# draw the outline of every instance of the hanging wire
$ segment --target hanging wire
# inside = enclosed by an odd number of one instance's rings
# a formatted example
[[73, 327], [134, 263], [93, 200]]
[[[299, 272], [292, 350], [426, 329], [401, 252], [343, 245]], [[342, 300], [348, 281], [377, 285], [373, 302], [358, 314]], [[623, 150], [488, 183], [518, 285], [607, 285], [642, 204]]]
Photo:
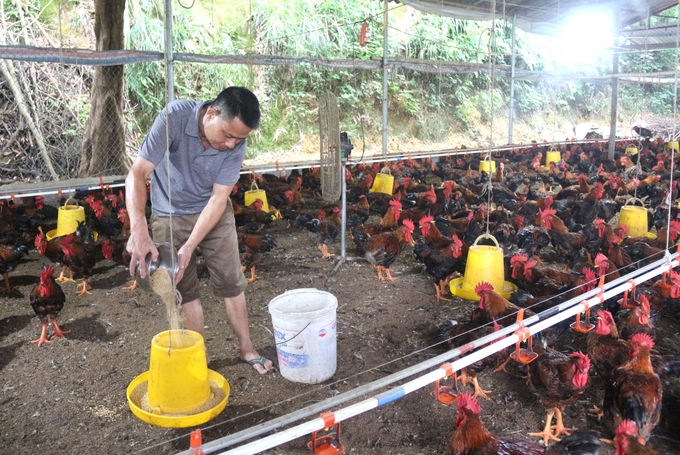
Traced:
[[[673, 111], [673, 116], [672, 139], [676, 141], [677, 105], [678, 75], [678, 65], [679, 61], [678, 56], [678, 48], [680, 45], [680, 1], [678, 3], [676, 26], [676, 38], [674, 70], [675, 71], [674, 82]], [[674, 166], [676, 152], [671, 147], [670, 152], [670, 173], [668, 201], [667, 227], [666, 234], [666, 250], [668, 250], [670, 242], [671, 206], [674, 202], [672, 198], [673, 188]]]
[[496, 13], [496, 0], [491, 0], [491, 29], [489, 53], [489, 64], [490, 80], [489, 85], [490, 97], [490, 125], [489, 144], [487, 152], [488, 168], [487, 178], [489, 183], [486, 184], [487, 198], [486, 229], [486, 234], [490, 235], [490, 220], [492, 197], [492, 183], [491, 179], [492, 171], [492, 164], [491, 150], [493, 146], [493, 133], [494, 111], [495, 68], [496, 31], [495, 29]]
[[184, 6], [186, 5], [182, 4], [181, 0], [177, 0], [178, 5], [183, 8], [185, 9], [189, 9], [193, 8], [194, 4], [195, 4], [195, 0], [192, 0], [192, 3], [188, 6]]

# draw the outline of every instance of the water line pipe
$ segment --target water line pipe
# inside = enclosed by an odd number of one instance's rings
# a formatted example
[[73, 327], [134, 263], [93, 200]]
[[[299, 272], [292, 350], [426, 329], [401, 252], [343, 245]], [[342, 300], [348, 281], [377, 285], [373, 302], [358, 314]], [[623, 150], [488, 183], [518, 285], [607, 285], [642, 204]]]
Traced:
[[[393, 154], [385, 156], [366, 157], [360, 161], [354, 162], [350, 159], [347, 164], [352, 165], [362, 162], [370, 164], [375, 162], [396, 161], [402, 160], [407, 157], [416, 158], [436, 158], [447, 156], [471, 155], [492, 152], [508, 151], [520, 147], [527, 147], [532, 144], [518, 144], [487, 148], [449, 149], [427, 152], [410, 152], [406, 154]], [[244, 166], [240, 172], [241, 175], [255, 173], [280, 173], [283, 169], [284, 171], [308, 169], [313, 166], [320, 167], [320, 161], [303, 161], [284, 166], [270, 164], [255, 166]], [[15, 197], [59, 194], [59, 190], [52, 189], [39, 191], [27, 183], [26, 188], [30, 193], [24, 193], [25, 190], [15, 187], [0, 187], [1, 192], [0, 199], [9, 199], [14, 195]], [[98, 189], [96, 187], [89, 187], [84, 189], [75, 184], [69, 185], [68, 180], [58, 182], [61, 193], [82, 190]], [[580, 144], [593, 143], [591, 139], [590, 140], [542, 142], [539, 147], [548, 147], [566, 144]], [[108, 186], [113, 187], [124, 187], [124, 176], [103, 177], [111, 182]]]

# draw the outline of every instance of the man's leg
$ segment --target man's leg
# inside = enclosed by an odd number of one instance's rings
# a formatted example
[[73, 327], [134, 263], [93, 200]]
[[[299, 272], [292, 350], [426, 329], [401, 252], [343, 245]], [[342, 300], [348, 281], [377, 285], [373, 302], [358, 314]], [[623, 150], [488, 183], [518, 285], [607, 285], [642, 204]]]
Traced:
[[[248, 317], [246, 305], [246, 300], [243, 292], [235, 297], [224, 299], [228, 318], [238, 338], [239, 342], [240, 355], [241, 359], [247, 362], [261, 357], [253, 347], [249, 333]], [[253, 366], [260, 374], [264, 374], [271, 370], [273, 365], [269, 359], [263, 364], [254, 364]]]
[[204, 336], [204, 316], [200, 299], [197, 299], [181, 305], [180, 313], [183, 319], [184, 325], [185, 328], [199, 333]]

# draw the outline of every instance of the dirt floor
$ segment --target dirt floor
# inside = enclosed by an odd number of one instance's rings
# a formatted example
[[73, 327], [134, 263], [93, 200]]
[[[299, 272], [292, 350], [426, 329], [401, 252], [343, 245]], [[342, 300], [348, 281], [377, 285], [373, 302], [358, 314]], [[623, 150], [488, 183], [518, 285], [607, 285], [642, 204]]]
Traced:
[[[25, 454], [49, 453], [82, 454], [169, 454], [189, 449], [189, 429], [169, 429], [152, 426], [135, 417], [128, 408], [125, 389], [136, 376], [148, 370], [152, 336], [169, 328], [164, 306], [153, 293], [120, 290], [129, 280], [128, 270], [109, 261], [99, 263], [92, 278], [92, 295], [77, 297], [73, 283], [63, 285], [68, 299], [59, 319], [63, 328], [70, 331], [67, 337], [39, 347], [29, 342], [40, 335], [40, 325], [31, 308], [28, 295], [38, 282], [40, 267], [46, 260], [33, 249], [10, 276], [13, 289], [0, 296], [0, 422], [1, 428], [0, 453]], [[466, 320], [475, 303], [454, 298], [447, 302], [437, 302], [431, 280], [421, 269], [410, 248], [401, 254], [392, 268], [396, 282], [380, 282], [365, 260], [351, 260], [338, 265], [336, 260], [322, 260], [314, 242], [303, 232], [287, 229], [284, 221], [277, 221], [265, 230], [277, 240], [278, 248], [269, 253], [257, 271], [260, 279], [246, 289], [252, 338], [259, 351], [277, 363], [272, 321], [266, 305], [275, 297], [290, 289], [315, 288], [333, 293], [338, 299], [337, 322], [338, 369], [332, 379], [317, 385], [290, 382], [277, 372], [261, 377], [239, 359], [235, 336], [228, 323], [222, 303], [215, 299], [207, 286], [207, 271], [203, 270], [206, 343], [210, 368], [227, 378], [232, 389], [226, 409], [203, 427], [204, 441], [213, 441], [390, 375], [446, 351], [445, 346], [434, 346], [436, 327], [449, 319]], [[430, 396], [431, 386], [412, 393], [399, 400], [343, 422], [342, 441], [350, 454], [447, 454], [449, 441], [455, 426], [455, 409], [439, 403]], [[545, 415], [542, 407], [525, 385], [522, 368], [513, 362], [506, 373], [483, 372], [479, 380], [485, 388], [493, 390], [490, 401], [481, 400], [482, 418], [492, 432], [511, 438], [530, 438], [527, 433], [542, 428]], [[677, 430], [680, 426], [680, 380], [673, 378], [666, 381], [662, 419], [648, 445], [663, 454], [679, 453]], [[577, 429], [598, 429], [604, 437], [613, 437], [612, 424], [591, 418], [585, 410], [603, 402], [602, 382], [595, 374], [587, 397], [565, 409], [566, 424]], [[656, 340], [659, 352], [680, 354], [679, 324], [675, 317], [661, 314], [658, 319]], [[306, 454], [309, 435], [265, 452], [269, 454]], [[585, 349], [585, 336], [567, 333], [560, 348], [566, 351]], [[349, 238], [347, 256], [353, 259], [357, 254]], [[339, 239], [330, 246], [331, 252], [340, 253]], [[344, 406], [369, 398], [362, 396]], [[601, 453], [614, 453], [608, 446]]]

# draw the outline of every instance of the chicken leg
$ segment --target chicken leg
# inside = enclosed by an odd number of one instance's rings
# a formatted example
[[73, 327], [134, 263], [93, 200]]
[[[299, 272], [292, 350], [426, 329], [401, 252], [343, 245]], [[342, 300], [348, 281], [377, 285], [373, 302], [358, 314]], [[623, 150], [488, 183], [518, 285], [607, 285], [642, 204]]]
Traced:
[[547, 414], [546, 419], [546, 423], [544, 428], [542, 432], [536, 433], [529, 433], [529, 435], [534, 436], [538, 436], [543, 438], [545, 446], [547, 447], [550, 439], [558, 441], [561, 440], [555, 436], [551, 430], [552, 426], [552, 420], [554, 415], [556, 414], [557, 408], [552, 408]]
[[31, 343], [34, 343], [38, 345], [38, 347], [42, 346], [43, 344], [48, 343], [50, 342], [46, 335], [48, 324], [47, 320], [46, 321], [42, 323], [42, 330], [40, 338], [35, 340], [32, 340]]
[[73, 271], [69, 269], [69, 276], [67, 279], [64, 275], [65, 270], [69, 267], [62, 265], [62, 269], [60, 274], [59, 277], [55, 278], [56, 281], [67, 282], [76, 282], [73, 278]]
[[328, 253], [326, 244], [322, 244], [318, 246], [318, 248], [322, 254], [322, 259], [325, 259], [336, 256], [333, 254]]
[[569, 436], [571, 435], [571, 428], [564, 427], [562, 412], [560, 408], [556, 406], [555, 410], [556, 418], [556, 426], [551, 427], [554, 431], [554, 436], [558, 436], [562, 435]]
[[248, 283], [252, 283], [258, 280], [260, 278], [256, 276], [256, 266], [252, 265], [254, 266], [251, 266], [251, 277], [248, 279], [247, 280]]
[[78, 290], [77, 295], [81, 296], [86, 294], [90, 294], [92, 293], [88, 291], [89, 280], [87, 278], [83, 278], [83, 281], [79, 284], [77, 286]]
[[0, 290], [3, 291], [8, 291], [10, 290], [10, 286], [8, 276], [8, 272], [4, 272], [3, 274], [5, 283], [5, 287], [1, 289]]
[[53, 334], [51, 338], [58, 337], [62, 338], [66, 338], [65, 334], [71, 332], [69, 331], [62, 331], [59, 327], [57, 323], [56, 318], [52, 317], [49, 318], [51, 319], [53, 326], [54, 330]]
[[137, 282], [136, 280], [132, 280], [128, 286], [126, 286], [122, 287], [122, 290], [134, 290], [138, 288], [139, 287]]

